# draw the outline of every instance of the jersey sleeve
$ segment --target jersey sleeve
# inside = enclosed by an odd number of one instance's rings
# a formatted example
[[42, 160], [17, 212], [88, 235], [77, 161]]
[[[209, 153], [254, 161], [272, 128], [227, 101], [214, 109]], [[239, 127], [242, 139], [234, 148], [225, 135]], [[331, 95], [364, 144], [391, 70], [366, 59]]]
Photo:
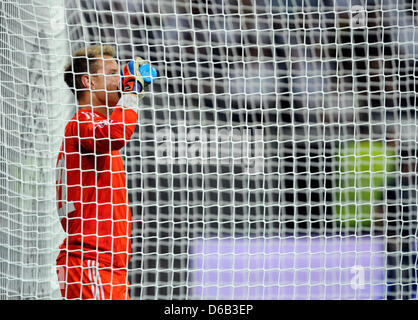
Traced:
[[91, 113], [87, 112], [80, 112], [80, 114], [76, 126], [75, 124], [76, 131], [74, 135], [79, 138], [81, 148], [88, 152], [101, 153], [108, 153], [114, 150], [118, 150], [125, 146], [134, 132], [137, 123], [136, 98], [136, 94], [122, 97], [114, 109], [111, 116], [107, 119], [96, 117]]

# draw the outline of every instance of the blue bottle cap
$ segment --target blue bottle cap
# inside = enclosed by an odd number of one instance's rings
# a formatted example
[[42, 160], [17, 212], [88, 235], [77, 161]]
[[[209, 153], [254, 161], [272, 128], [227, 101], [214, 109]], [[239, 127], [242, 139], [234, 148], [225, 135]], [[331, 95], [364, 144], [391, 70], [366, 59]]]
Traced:
[[157, 76], [157, 72], [156, 69], [152, 66], [148, 64], [146, 64], [139, 67], [139, 71], [141, 74], [143, 78], [145, 83], [149, 83], [154, 82]]

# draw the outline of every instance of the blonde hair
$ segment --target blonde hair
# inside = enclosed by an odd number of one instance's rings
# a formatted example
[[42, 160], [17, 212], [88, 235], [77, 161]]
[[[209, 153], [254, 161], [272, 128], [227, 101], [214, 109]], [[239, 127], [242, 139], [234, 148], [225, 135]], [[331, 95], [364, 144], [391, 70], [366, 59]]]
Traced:
[[98, 69], [98, 60], [104, 56], [109, 56], [113, 58], [115, 55], [115, 48], [110, 45], [102, 45], [98, 44], [86, 48], [82, 48], [78, 50], [73, 53], [71, 61], [65, 66], [64, 71], [65, 71], [64, 78], [65, 81], [75, 95], [77, 95], [77, 89], [81, 89], [84, 87], [82, 83], [81, 78], [83, 74], [93, 74], [97, 73]]

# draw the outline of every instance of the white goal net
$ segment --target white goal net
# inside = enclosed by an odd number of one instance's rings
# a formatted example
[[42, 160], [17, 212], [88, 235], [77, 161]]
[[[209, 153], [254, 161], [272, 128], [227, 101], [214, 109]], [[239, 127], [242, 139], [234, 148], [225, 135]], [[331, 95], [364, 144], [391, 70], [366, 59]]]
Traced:
[[129, 264], [129, 295], [134, 299], [415, 299], [417, 288], [417, 105], [416, 62], [418, 46], [418, 6], [413, 0], [217, 0], [210, 1], [170, 0], [78, 0], [58, 1], [19, 0], [0, 2], [0, 191], [0, 296], [5, 299], [31, 299], [60, 298], [54, 272], [57, 249], [64, 236], [58, 221], [55, 200], [55, 165], [66, 122], [75, 110], [75, 99], [63, 80], [64, 66], [76, 50], [95, 44], [110, 44], [116, 48], [116, 57], [121, 66], [137, 55], [150, 62], [160, 73], [141, 101], [136, 131], [122, 152], [132, 214], [132, 258]]

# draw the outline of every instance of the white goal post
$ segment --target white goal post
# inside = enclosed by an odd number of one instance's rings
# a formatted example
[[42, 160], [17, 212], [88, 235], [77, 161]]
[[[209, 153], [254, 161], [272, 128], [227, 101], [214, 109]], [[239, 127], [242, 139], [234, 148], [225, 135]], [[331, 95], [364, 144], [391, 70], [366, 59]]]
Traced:
[[68, 51], [63, 1], [1, 1], [0, 6], [0, 120], [0, 167], [1, 208], [0, 225], [0, 299], [38, 299], [59, 298], [54, 266], [59, 242], [63, 236], [56, 213], [55, 192], [55, 165], [58, 149], [61, 142], [63, 125], [67, 115], [71, 112], [65, 104], [71, 103], [71, 97], [66, 90], [62, 90], [64, 83], [62, 70]]
[[57, 214], [55, 192], [55, 166], [66, 122], [75, 110], [75, 100], [63, 79], [65, 65], [76, 50], [94, 44], [110, 44], [116, 48], [116, 57], [121, 66], [137, 55], [149, 61], [160, 73], [141, 101], [137, 128], [129, 144], [122, 150], [132, 215], [132, 258], [129, 265], [130, 299], [415, 299], [417, 295], [417, 94], [418, 6], [412, 0], [224, 0], [202, 1], [180, 0], [42, 0], [0, 1], [0, 299], [61, 299], [54, 268], [57, 249], [64, 236]]

